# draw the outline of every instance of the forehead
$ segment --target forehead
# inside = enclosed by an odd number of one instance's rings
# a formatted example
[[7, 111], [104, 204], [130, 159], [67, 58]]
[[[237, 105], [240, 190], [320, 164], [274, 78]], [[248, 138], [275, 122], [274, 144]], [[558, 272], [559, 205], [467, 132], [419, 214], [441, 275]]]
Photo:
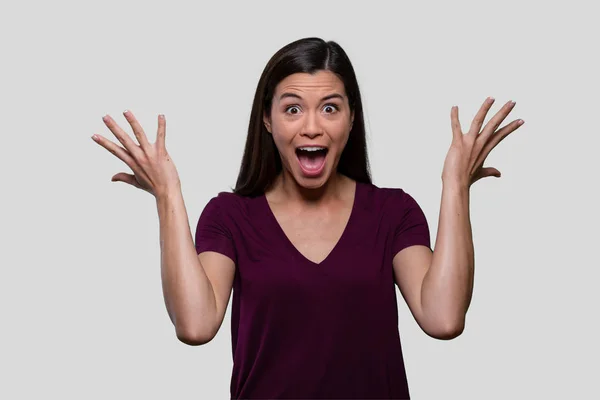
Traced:
[[321, 70], [313, 74], [305, 73], [296, 73], [288, 76], [281, 81], [277, 86], [275, 92], [276, 97], [286, 92], [309, 96], [312, 94], [317, 95], [322, 95], [334, 92], [346, 96], [344, 85], [338, 76], [330, 71]]

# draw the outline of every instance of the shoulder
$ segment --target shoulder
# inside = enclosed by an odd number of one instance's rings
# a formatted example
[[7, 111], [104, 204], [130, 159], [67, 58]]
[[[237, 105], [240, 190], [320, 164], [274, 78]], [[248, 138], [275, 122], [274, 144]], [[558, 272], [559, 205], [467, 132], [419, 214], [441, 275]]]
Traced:
[[408, 209], [418, 205], [415, 199], [403, 188], [382, 187], [372, 184], [363, 184], [365, 189], [364, 189], [367, 207], [382, 210], [385, 212], [396, 211], [403, 208]]
[[372, 209], [370, 214], [375, 215], [389, 227], [389, 231], [394, 237], [392, 252], [396, 254], [406, 247], [418, 244], [431, 248], [430, 243], [430, 235], [428, 223], [426, 216], [417, 202], [408, 192], [401, 188], [378, 187], [374, 185], [368, 185], [365, 191], [367, 199], [366, 203], [371, 207], [378, 207]]
[[260, 197], [250, 197], [242, 196], [232, 192], [219, 192], [209, 200], [205, 206], [203, 213], [208, 213], [216, 215], [223, 220], [236, 221], [240, 221], [245, 219], [249, 215], [255, 214], [260, 208]]
[[231, 192], [223, 192], [218, 193], [208, 200], [206, 207], [212, 207], [217, 208], [221, 210], [229, 210], [241, 206], [244, 202], [244, 198], [241, 196]]

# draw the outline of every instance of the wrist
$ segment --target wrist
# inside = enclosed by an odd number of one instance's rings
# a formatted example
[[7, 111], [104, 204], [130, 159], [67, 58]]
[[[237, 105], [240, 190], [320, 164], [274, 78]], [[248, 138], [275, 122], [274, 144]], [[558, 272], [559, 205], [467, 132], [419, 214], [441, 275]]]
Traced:
[[463, 193], [469, 193], [470, 188], [470, 184], [467, 182], [461, 181], [457, 179], [442, 179], [442, 185], [444, 190], [448, 190], [452, 192]]
[[182, 195], [180, 182], [176, 184], [160, 190], [156, 192], [155, 196], [157, 203], [162, 203], [170, 201], [179, 197]]

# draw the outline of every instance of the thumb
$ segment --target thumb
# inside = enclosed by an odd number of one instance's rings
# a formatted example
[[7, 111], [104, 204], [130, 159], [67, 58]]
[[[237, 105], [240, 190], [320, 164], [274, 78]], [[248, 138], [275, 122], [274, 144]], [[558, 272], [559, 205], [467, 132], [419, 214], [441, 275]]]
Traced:
[[487, 177], [492, 176], [499, 178], [501, 177], [501, 172], [495, 168], [491, 167], [483, 167], [473, 176], [471, 185], [472, 184], [483, 178]]
[[115, 175], [111, 178], [111, 181], [114, 182], [120, 181], [126, 183], [127, 183], [138, 188], [140, 188], [140, 187], [134, 175], [121, 172]]
[[493, 176], [499, 178], [501, 177], [501, 172], [495, 168], [491, 167], [484, 167], [486, 168], [482, 168], [481, 174], [485, 177], [489, 176]]

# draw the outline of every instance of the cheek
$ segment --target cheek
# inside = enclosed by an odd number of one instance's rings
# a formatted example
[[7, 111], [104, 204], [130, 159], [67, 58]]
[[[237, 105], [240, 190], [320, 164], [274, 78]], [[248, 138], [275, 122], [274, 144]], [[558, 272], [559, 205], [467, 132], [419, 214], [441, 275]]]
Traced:
[[349, 138], [349, 126], [346, 124], [342, 124], [344, 125], [339, 125], [335, 127], [336, 128], [331, 130], [331, 139], [342, 148], [345, 146]]
[[272, 132], [271, 134], [276, 145], [278, 150], [282, 157], [290, 157], [295, 137], [296, 137], [297, 129], [295, 129], [293, 125], [288, 122], [272, 121]]
[[274, 137], [277, 137], [277, 140], [281, 142], [292, 139], [298, 129], [298, 123], [295, 121], [291, 121], [278, 118], [274, 118], [272, 121], [272, 133]]
[[271, 134], [276, 147], [282, 159], [288, 159], [293, 156], [292, 151], [292, 145], [293, 135], [290, 135], [288, 132], [281, 129], [277, 129], [274, 124]]

